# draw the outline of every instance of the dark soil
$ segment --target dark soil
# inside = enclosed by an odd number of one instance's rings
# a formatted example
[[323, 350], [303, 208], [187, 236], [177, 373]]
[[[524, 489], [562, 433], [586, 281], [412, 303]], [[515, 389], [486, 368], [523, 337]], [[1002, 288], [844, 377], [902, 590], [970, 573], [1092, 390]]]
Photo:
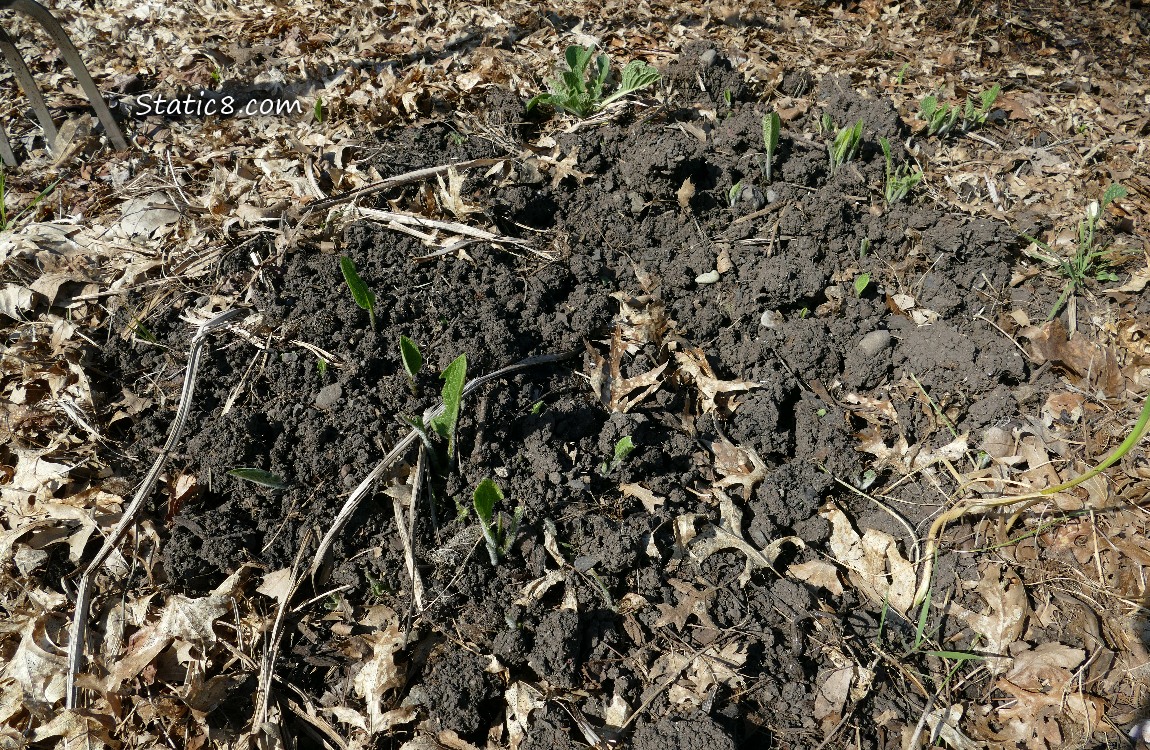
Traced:
[[[582, 359], [525, 371], [486, 387], [463, 407], [455, 460], [430, 483], [435, 504], [421, 498], [416, 534], [417, 555], [431, 606], [419, 621], [409, 650], [434, 631], [443, 642], [412, 664], [411, 694], [431, 728], [450, 729], [478, 745], [502, 718], [507, 680], [532, 683], [553, 699], [534, 713], [524, 748], [573, 747], [586, 742], [568, 705], [600, 728], [612, 696], [646, 709], [624, 735], [635, 748], [815, 747], [824, 737], [812, 707], [833, 644], [874, 642], [881, 609], [849, 592], [841, 598], [762, 570], [741, 585], [745, 559], [733, 549], [700, 560], [676, 557], [675, 518], [693, 513], [717, 524], [720, 510], [705, 493], [717, 479], [710, 445], [721, 436], [758, 454], [770, 470], [748, 499], [731, 487], [747, 540], [760, 547], [791, 533], [807, 541], [806, 550], [787, 550], [778, 566], [817, 558], [829, 535], [819, 507], [834, 501], [860, 524], [905, 539], [905, 531], [875, 506], [834, 482], [858, 484], [875, 463], [855, 434], [866, 424], [841, 406], [846, 393], [893, 399], [906, 442], [934, 448], [954, 439], [910, 376], [976, 445], [981, 430], [1019, 415], [1011, 390], [1032, 376], [1015, 346], [989, 324], [1007, 300], [1014, 235], [1007, 227], [947, 213], [919, 195], [910, 205], [885, 206], [879, 136], [889, 137], [901, 162], [907, 130], [888, 100], [835, 79], [817, 81], [797, 70], [787, 79], [815, 94], [809, 113], [785, 124], [773, 185], [763, 181], [761, 120], [766, 108], [715, 52], [695, 46], [664, 74], [673, 95], [669, 108], [626, 107], [615, 121], [556, 136], [562, 158], [577, 153], [579, 176], [560, 177], [544, 158], [513, 161], [511, 178], [469, 176], [462, 194], [503, 233], [528, 240], [557, 259], [480, 243], [466, 247], [471, 260], [447, 257], [415, 262], [429, 250], [413, 237], [368, 222], [351, 226], [334, 251], [302, 247], [260, 272], [249, 297], [266, 350], [225, 335], [205, 357], [197, 397], [176, 470], [195, 474], [203, 492], [171, 518], [162, 561], [171, 585], [192, 594], [208, 590], [246, 560], [274, 569], [290, 566], [300, 545], [324, 531], [349, 493], [408, 428], [399, 418], [421, 414], [438, 396], [438, 373], [463, 352], [475, 376], [533, 355], [578, 350]], [[718, 378], [757, 381], [728, 416], [700, 415], [690, 387], [670, 382], [628, 414], [609, 413], [588, 385], [586, 343], [605, 356], [620, 308], [612, 293], [655, 294], [664, 301], [676, 340], [702, 348]], [[336, 547], [331, 585], [347, 584], [341, 607], [383, 603], [408, 613], [410, 590], [390, 500], [380, 489], [349, 522]], [[171, 314], [149, 323], [169, 350], [140, 344], [110, 353], [107, 367], [140, 396], [166, 395], [126, 440], [142, 467], [162, 441], [173, 413], [189, 328]], [[506, 155], [481, 133], [460, 141], [451, 127], [435, 124], [382, 135], [384, 175], [467, 158]], [[289, 631], [279, 673], [325, 705], [329, 688], [348, 680], [339, 636]], [[651, 671], [664, 653], [688, 654], [712, 644], [738, 646], [738, 675], [678, 704]], [[471, 491], [483, 477], [496, 477], [508, 500], [525, 506], [522, 528], [505, 561], [493, 568], [467, 514]], [[895, 747], [899, 733], [872, 724], [888, 708], [912, 724], [924, 709], [917, 695], [894, 688], [876, 691], [853, 716], [866, 747]], [[865, 119], [861, 157], [831, 175], [817, 122], [825, 112], [840, 126]], [[493, 88], [476, 108], [519, 144], [536, 140], [545, 121], [522, 122], [522, 101]], [[929, 482], [919, 474], [892, 491], [902, 515], [920, 525], [952, 486], [943, 472]], [[375, 331], [348, 292], [339, 269], [340, 254], [350, 256], [378, 299]], [[527, 605], [515, 604], [527, 583], [558, 567], [543, 545], [551, 524], [566, 564], [563, 581]], [[220, 266], [220, 289], [242, 290], [255, 275], [246, 249]], [[238, 465], [264, 468], [291, 483], [286, 491], [263, 489], [225, 474]], [[397, 353], [400, 334], [419, 342], [427, 363], [413, 387]], [[668, 357], [650, 343], [623, 361], [623, 377], [640, 375]], [[419, 212], [426, 192], [416, 185], [384, 196], [393, 206]], [[612, 472], [600, 471], [621, 437], [630, 435], [638, 449]], [[653, 513], [619, 489], [636, 482], [666, 500]], [[906, 293], [938, 319], [921, 326], [891, 300]], [[338, 359], [321, 374], [315, 356], [290, 341], [319, 345]], [[716, 284], [699, 283], [724, 254], [731, 264]], [[912, 626], [888, 623], [882, 635], [896, 644]], [[688, 179], [696, 189], [684, 209], [676, 195]], [[876, 490], [902, 476], [880, 467]], [[728, 191], [741, 180], [744, 188], [731, 206]], [[507, 671], [487, 670], [493, 655]], [[871, 275], [860, 295], [854, 281]]]

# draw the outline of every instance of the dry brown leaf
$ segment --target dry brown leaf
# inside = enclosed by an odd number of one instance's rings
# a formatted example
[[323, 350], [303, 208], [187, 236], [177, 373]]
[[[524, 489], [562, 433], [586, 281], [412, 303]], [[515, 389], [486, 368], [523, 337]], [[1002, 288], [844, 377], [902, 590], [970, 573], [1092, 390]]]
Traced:
[[1024, 631], [1029, 608], [1023, 584], [1016, 574], [996, 564], [986, 566], [975, 589], [986, 603], [986, 609], [982, 614], [977, 614], [956, 603], [950, 605], [952, 612], [963, 620], [977, 633], [985, 639], [980, 650], [996, 656], [989, 656], [984, 662], [993, 674], [999, 674], [1006, 670], [1010, 663], [1008, 652], [1011, 645], [1018, 641]]
[[372, 649], [370, 654], [354, 677], [352, 685], [355, 694], [365, 702], [367, 709], [366, 730], [370, 736], [385, 731], [396, 724], [414, 719], [414, 713], [408, 719], [408, 714], [384, 710], [384, 705], [389, 702], [389, 693], [402, 687], [406, 677], [406, 670], [396, 662], [396, 654], [403, 648], [404, 638], [399, 626], [399, 618], [393, 611], [383, 613], [385, 626], [370, 634], [361, 636], [362, 641]]
[[122, 657], [112, 664], [105, 683], [109, 692], [115, 692], [123, 682], [134, 678], [176, 640], [195, 645], [206, 651], [207, 646], [215, 641], [214, 622], [231, 611], [231, 597], [215, 593], [204, 597], [193, 599], [177, 594], [169, 598], [155, 623], [142, 629], [131, 638]]
[[[610, 363], [587, 343], [587, 349], [591, 358], [591, 370], [588, 374], [588, 379], [597, 398], [609, 411], [626, 413], [654, 393], [662, 384], [661, 375], [666, 369], [669, 363], [665, 362], [642, 374], [629, 378], [621, 378], [621, 361], [625, 346], [622, 339], [621, 326], [616, 326], [611, 345]], [[638, 395], [630, 396], [633, 392], [642, 389]]]
[[1085, 658], [1085, 652], [1054, 642], [1046, 642], [1032, 648], [1024, 644], [1014, 651], [1014, 662], [1010, 670], [995, 683], [996, 687], [1012, 696], [1014, 700], [1004, 704], [995, 714], [995, 720], [1003, 727], [996, 739], [1021, 743], [1032, 750], [1043, 750], [1060, 747], [1064, 741], [1060, 722], [1072, 722], [1081, 726], [1081, 730], [1100, 726], [1103, 718], [1104, 702], [1097, 697], [1083, 693], [1075, 677], [1075, 669]]
[[[677, 539], [684, 538], [682, 544], [690, 555], [700, 561], [721, 550], [736, 549], [746, 556], [745, 568], [738, 580], [744, 587], [750, 580], [753, 569], [767, 569], [777, 573], [773, 566], [784, 545], [789, 544], [802, 548], [806, 545], [801, 539], [795, 536], [782, 537], [773, 541], [764, 549], [760, 550], [743, 537], [742, 526], [742, 513], [724, 492], [714, 490], [720, 505], [720, 522], [718, 526], [709, 524], [700, 532], [696, 534], [693, 527], [695, 516], [681, 516], [676, 523]], [[685, 529], [680, 533], [679, 522], [688, 519], [683, 525], [688, 526], [690, 531]]]
[[292, 568], [283, 568], [269, 573], [264, 576], [260, 585], [256, 588], [257, 592], [276, 600], [282, 605], [290, 598], [292, 589]]
[[763, 481], [767, 476], [766, 465], [752, 448], [735, 445], [724, 438], [711, 442], [710, 448], [714, 455], [714, 468], [723, 477], [715, 483], [716, 487], [723, 489], [737, 485], [742, 487], [744, 499], [750, 501], [755, 485]]
[[104, 748], [118, 748], [122, 744], [111, 736], [115, 728], [110, 715], [93, 712], [79, 713], [75, 711], [61, 711], [51, 721], [33, 731], [30, 739], [34, 742], [39, 743], [54, 738], [59, 738], [55, 746], [66, 748], [82, 748], [86, 750], [104, 750]]
[[644, 508], [648, 513], [652, 513], [656, 512], [657, 508], [665, 503], [665, 498], [657, 495], [648, 489], [636, 483], [628, 483], [620, 486], [620, 489], [626, 497], [634, 497], [640, 500]]
[[824, 589], [836, 596], [840, 596], [845, 593], [838, 574], [838, 569], [832, 564], [822, 560], [812, 560], [805, 563], [793, 564], [788, 567], [787, 573], [794, 578], [810, 585]]
[[819, 721], [824, 734], [834, 729], [838, 724], [850, 693], [855, 671], [852, 666], [838, 667], [822, 668], [816, 678], [817, 685], [813, 712], [814, 718]]
[[677, 202], [681, 209], [686, 210], [690, 208], [690, 200], [695, 196], [695, 187], [690, 177], [686, 177], [676, 193]]
[[1055, 319], [1039, 327], [1026, 328], [1019, 333], [1030, 341], [1032, 357], [1039, 363], [1050, 362], [1058, 366], [1081, 381], [1088, 379], [1108, 396], [1114, 398], [1122, 396], [1125, 391], [1125, 380], [1112, 348], [1104, 348], [1083, 335], [1069, 336], [1061, 319]]
[[716, 377], [702, 350], [695, 347], [687, 347], [681, 351], [674, 352], [679, 375], [696, 386], [700, 396], [700, 407], [703, 414], [718, 410], [733, 413], [737, 407], [737, 403], [731, 398], [730, 394], [748, 391], [762, 386], [758, 383], [746, 380], [722, 380]]
[[[711, 639], [718, 634], [714, 623], [708, 612], [708, 605], [715, 595], [715, 589], [698, 590], [688, 583], [673, 577], [668, 582], [679, 593], [678, 602], [674, 607], [664, 602], [657, 605], [659, 615], [653, 627], [665, 627], [672, 624], [678, 632], [682, 632], [689, 617], [695, 616], [705, 631], [710, 631]], [[704, 638], [703, 643], [710, 642]]]
[[518, 750], [530, 729], [530, 714], [534, 711], [545, 706], [543, 694], [525, 682], [517, 681], [509, 686], [503, 695], [508, 708], [505, 712], [509, 746], [511, 750]]
[[446, 185], [442, 174], [437, 174], [436, 178], [438, 182], [438, 201], [441, 207], [445, 209], [457, 218], [464, 218], [471, 214], [482, 211], [480, 207], [469, 204], [463, 199], [461, 192], [466, 178], [453, 168], [448, 168], [447, 173], [447, 180]]
[[832, 527], [830, 546], [832, 556], [847, 570], [850, 581], [876, 605], [887, 605], [906, 617], [912, 605], [917, 583], [914, 568], [898, 550], [896, 541], [887, 533], [868, 528], [861, 537], [844, 513], [836, 507], [828, 506], [819, 513], [829, 521]]

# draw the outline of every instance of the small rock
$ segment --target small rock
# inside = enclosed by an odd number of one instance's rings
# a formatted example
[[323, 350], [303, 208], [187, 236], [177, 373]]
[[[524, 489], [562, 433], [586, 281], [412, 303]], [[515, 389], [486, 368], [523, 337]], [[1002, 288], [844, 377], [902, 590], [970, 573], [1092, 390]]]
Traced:
[[892, 338], [890, 332], [885, 330], [877, 330], [869, 333], [862, 337], [858, 343], [858, 347], [861, 352], [870, 357], [876, 356], [890, 345]]
[[767, 188], [765, 195], [766, 201], [768, 205], [773, 204], [777, 201], [779, 197], [777, 191], [773, 188]]
[[703, 66], [710, 66], [714, 64], [717, 58], [717, 53], [715, 49], [708, 49], [700, 55], [699, 59]]
[[585, 573], [593, 568], [600, 561], [596, 556], [584, 555], [576, 558], [573, 565], [577, 572]]
[[744, 203], [749, 204], [749, 208], [753, 211], [757, 211], [763, 208], [766, 203], [763, 193], [758, 187], [751, 185], [743, 188], [740, 193], [739, 200]]
[[321, 409], [328, 409], [335, 405], [342, 395], [342, 389], [340, 385], [336, 384], [331, 384], [321, 389], [315, 399], [315, 405]]
[[712, 270], [700, 275], [695, 278], [695, 282], [701, 285], [705, 285], [717, 283], [720, 279], [720, 273], [716, 270]]

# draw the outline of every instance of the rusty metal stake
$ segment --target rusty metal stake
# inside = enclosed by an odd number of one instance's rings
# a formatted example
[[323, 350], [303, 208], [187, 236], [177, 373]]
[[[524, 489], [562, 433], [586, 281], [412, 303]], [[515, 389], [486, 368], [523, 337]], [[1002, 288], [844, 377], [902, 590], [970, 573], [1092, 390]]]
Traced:
[[[128, 145], [124, 137], [74, 45], [60, 24], [46, 8], [33, 0], [0, 0], [0, 10], [11, 8], [30, 16], [42, 26], [57, 44], [67, 64], [73, 72], [116, 150], [127, 150]], [[8, 62], [21, 88], [29, 100], [43, 131], [50, 151], [55, 151], [57, 136], [57, 131], [42, 95], [21, 55], [10, 36], [0, 27], [0, 51]], [[7, 166], [16, 167], [16, 160], [4, 129], [0, 126], [0, 157]]]

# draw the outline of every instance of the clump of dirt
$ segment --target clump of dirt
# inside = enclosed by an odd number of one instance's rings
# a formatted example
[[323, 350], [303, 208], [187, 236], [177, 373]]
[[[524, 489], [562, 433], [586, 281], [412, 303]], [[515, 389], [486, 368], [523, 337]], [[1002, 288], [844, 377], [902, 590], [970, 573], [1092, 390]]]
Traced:
[[[509, 157], [494, 143], [534, 143], [535, 157], [507, 160], [504, 171], [468, 177], [457, 197], [475, 211], [460, 220], [490, 224], [539, 250], [479, 243], [434, 258], [417, 237], [373, 223], [351, 225], [335, 250], [303, 248], [258, 273], [237, 256], [221, 268], [221, 283], [250, 291], [254, 335], [210, 351], [178, 470], [195, 477], [202, 493], [173, 515], [162, 559], [170, 582], [188, 592], [204, 592], [246, 560], [278, 570], [328, 526], [346, 496], [439, 394], [438, 373], [462, 353], [476, 376], [537, 354], [577, 351], [580, 358], [522, 371], [484, 388], [464, 405], [453, 462], [438, 467], [419, 505], [414, 545], [429, 605], [411, 639], [436, 630], [455, 645], [434, 649], [394, 701], [412, 700], [431, 724], [477, 742], [502, 719], [507, 684], [521, 681], [559, 699], [535, 710], [523, 747], [561, 747], [586, 740], [574, 712], [602, 728], [613, 700], [642, 713], [630, 729], [636, 747], [722, 748], [819, 744], [815, 679], [830, 662], [828, 643], [877, 633], [878, 606], [748, 567], [744, 555], [728, 547], [700, 560], [682, 551], [682, 522], [719, 524], [717, 452], [728, 443], [764, 464], [759, 480], [727, 487], [748, 543], [762, 550], [785, 535], [798, 536], [776, 565], [816, 559], [830, 533], [819, 507], [834, 502], [867, 526], [905, 537], [899, 524], [842, 485], [891, 482], [902, 475], [863, 451], [851, 396], [889, 402], [906, 443], [927, 451], [1018, 415], [1010, 388], [1032, 377], [1017, 348], [989, 323], [1009, 286], [1012, 233], [998, 224], [952, 215], [925, 200], [892, 206], [882, 203], [884, 168], [877, 138], [888, 137], [902, 161], [906, 129], [889, 101], [839, 79], [814, 80], [799, 71], [785, 79], [797, 95], [814, 90], [810, 110], [786, 123], [771, 183], [764, 179], [761, 117], [767, 112], [719, 53], [705, 45], [688, 50], [665, 74], [674, 96], [665, 109], [624, 109], [616, 120], [545, 137], [543, 121], [522, 122], [522, 103], [500, 91], [490, 94], [490, 122], [520, 123], [462, 139], [443, 124], [387, 133], [379, 166], [387, 174], [482, 156]], [[670, 322], [664, 340], [637, 344], [621, 359], [621, 378], [640, 376], [698, 346], [717, 380], [752, 384], [718, 409], [706, 409], [681, 374], [626, 413], [610, 412], [588, 381], [597, 356], [610, 357], [622, 300], [660, 300]], [[332, 581], [351, 610], [378, 601], [407, 613], [411, 594], [390, 497], [365, 502], [338, 539]], [[126, 374], [131, 390], [168, 396], [132, 434], [137, 458], [159, 444], [168, 423], [185, 333], [172, 318], [153, 327], [174, 354], [122, 350], [110, 367]], [[512, 508], [523, 505], [523, 523], [504, 560], [492, 567], [468, 509], [472, 489], [485, 477], [496, 477]], [[332, 644], [289, 633], [292, 655], [281, 676], [318, 692], [344, 678]], [[906, 477], [891, 493], [912, 525], [924, 520], [950, 486], [947, 475]], [[825, 114], [838, 126], [865, 121], [860, 157], [831, 172], [820, 123]], [[374, 330], [344, 285], [340, 255], [349, 256], [377, 297]], [[384, 196], [392, 207], [439, 213], [434, 189], [414, 185]], [[397, 344], [402, 334], [420, 343], [427, 365], [412, 383], [403, 370]], [[288, 490], [261, 488], [226, 473], [243, 465], [282, 477]], [[875, 716], [889, 706], [908, 716], [919, 709], [895, 692], [872, 700]], [[615, 445], [628, 435], [638, 448], [616, 466], [609, 465]], [[131, 376], [149, 370], [162, 372], [158, 385]], [[827, 625], [825, 610], [857, 613]], [[324, 362], [297, 341], [328, 352]], [[528, 588], [556, 570], [549, 587]]]

